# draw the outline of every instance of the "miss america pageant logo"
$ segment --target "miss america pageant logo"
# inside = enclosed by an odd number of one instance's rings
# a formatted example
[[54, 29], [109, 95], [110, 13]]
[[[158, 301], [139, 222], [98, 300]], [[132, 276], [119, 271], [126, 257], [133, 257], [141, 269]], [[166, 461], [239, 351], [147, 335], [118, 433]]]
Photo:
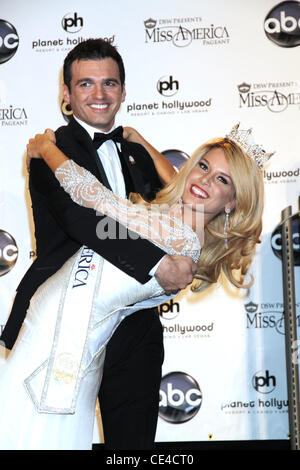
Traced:
[[26, 111], [24, 107], [18, 106], [8, 105], [10, 106], [0, 107], [0, 125], [3, 126], [23, 126], [28, 124], [28, 120]]
[[246, 107], [249, 108], [264, 108], [274, 113], [282, 112], [291, 106], [297, 106], [299, 109], [300, 101], [300, 92], [298, 83], [294, 81], [289, 81], [287, 82], [280, 82], [252, 83], [252, 84], [244, 82], [237, 86], [239, 94], [239, 107], [242, 108]]
[[157, 20], [150, 18], [144, 21], [145, 31], [145, 43], [169, 43], [177, 47], [188, 47], [194, 40], [201, 41], [203, 46], [214, 45], [221, 45], [229, 43], [229, 34], [226, 26], [210, 24], [209, 26], [205, 26], [197, 27], [197, 23], [201, 23], [202, 19], [198, 17], [193, 17], [189, 18], [183, 18], [161, 19]]
[[270, 329], [277, 332], [279, 334], [284, 334], [284, 323], [283, 304], [280, 302], [271, 302], [258, 304], [251, 301], [244, 305], [246, 316], [246, 325], [247, 329], [261, 330], [266, 329]]

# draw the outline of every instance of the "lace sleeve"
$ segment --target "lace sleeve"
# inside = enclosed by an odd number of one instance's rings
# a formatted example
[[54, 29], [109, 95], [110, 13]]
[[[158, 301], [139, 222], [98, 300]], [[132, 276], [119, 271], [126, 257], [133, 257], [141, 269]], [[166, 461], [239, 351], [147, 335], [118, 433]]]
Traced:
[[[157, 206], [151, 205], [149, 209], [146, 206], [134, 204], [129, 201], [114, 194], [104, 186], [87, 170], [79, 166], [73, 160], [68, 160], [55, 170], [55, 175], [63, 188], [70, 196], [74, 202], [82, 206], [93, 209], [107, 216], [121, 224], [137, 235], [147, 239], [159, 247], [168, 254], [177, 254], [191, 257], [196, 263], [200, 255], [200, 242], [194, 231], [187, 225], [177, 218], [173, 217], [166, 211], [162, 212]], [[112, 236], [117, 237], [113, 226], [112, 227]]]

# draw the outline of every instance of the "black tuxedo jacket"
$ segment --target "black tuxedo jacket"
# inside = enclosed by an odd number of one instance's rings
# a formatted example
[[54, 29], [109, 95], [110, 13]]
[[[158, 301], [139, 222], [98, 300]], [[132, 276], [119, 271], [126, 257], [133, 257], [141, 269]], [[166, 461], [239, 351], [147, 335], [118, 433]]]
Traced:
[[[83, 245], [87, 246], [97, 252], [107, 260], [140, 282], [145, 283], [149, 278], [148, 273], [162, 257], [165, 253], [145, 239], [133, 239], [129, 236], [125, 239], [98, 239], [96, 231], [97, 225], [101, 219], [94, 210], [82, 207], [74, 203], [69, 196], [60, 186], [56, 178], [43, 160], [31, 159], [29, 183], [35, 227], [37, 257], [19, 284], [10, 316], [3, 331], [1, 338], [7, 348], [12, 348], [24, 319], [28, 308], [30, 299], [38, 287], [53, 274]], [[57, 145], [67, 156], [91, 172], [105, 185], [110, 187], [98, 155], [88, 134], [73, 118], [68, 125], [60, 128], [56, 131]], [[132, 192], [138, 192], [145, 198], [149, 200], [153, 199], [156, 191], [161, 188], [161, 183], [156, 172], [152, 159], [141, 145], [132, 143], [126, 142], [127, 148], [136, 163], [130, 162], [128, 158], [121, 160], [127, 193]], [[119, 224], [116, 223], [116, 233], [119, 234]]]

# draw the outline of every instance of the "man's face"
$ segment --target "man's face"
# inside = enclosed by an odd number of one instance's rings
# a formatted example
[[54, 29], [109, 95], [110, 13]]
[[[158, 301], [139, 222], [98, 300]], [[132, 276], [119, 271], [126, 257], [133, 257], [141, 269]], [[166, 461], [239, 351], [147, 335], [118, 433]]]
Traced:
[[72, 63], [71, 70], [72, 77], [70, 86], [71, 92], [65, 84], [63, 86], [63, 95], [65, 102], [71, 105], [74, 115], [81, 120], [101, 131], [108, 132], [114, 124], [115, 116], [119, 109], [121, 104], [125, 99], [125, 87], [121, 85], [118, 66], [116, 62], [110, 58], [106, 58], [101, 60], [77, 60]]

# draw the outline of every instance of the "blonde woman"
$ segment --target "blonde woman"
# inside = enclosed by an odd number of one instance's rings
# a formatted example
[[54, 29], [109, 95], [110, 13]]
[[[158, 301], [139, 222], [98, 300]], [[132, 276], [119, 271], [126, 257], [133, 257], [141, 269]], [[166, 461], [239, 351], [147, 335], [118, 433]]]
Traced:
[[[0, 449], [91, 449], [92, 443], [95, 403], [102, 375], [106, 344], [121, 320], [134, 312], [163, 302], [168, 298], [154, 277], [144, 285], [114, 267], [114, 283], [106, 274], [107, 261], [87, 247], [83, 247], [66, 262], [58, 272], [41, 285], [32, 298], [26, 318], [16, 343], [0, 375], [0, 400], [2, 408], [0, 426]], [[245, 141], [243, 132], [235, 127], [228, 138], [218, 138], [201, 146], [173, 178], [166, 176], [170, 181], [151, 204], [132, 194], [131, 201], [116, 196], [95, 179], [93, 175], [68, 158], [55, 146], [53, 134], [49, 131], [31, 140], [27, 148], [30, 156], [44, 159], [64, 189], [76, 203], [95, 210], [118, 221], [129, 229], [131, 234], [147, 238], [167, 253], [188, 256], [198, 263], [193, 289], [200, 290], [217, 281], [222, 270], [235, 286], [242, 287], [260, 235], [263, 204], [263, 189], [260, 158], [267, 159], [263, 152], [253, 154], [253, 145], [249, 144], [244, 152], [241, 147]], [[153, 160], [159, 165], [164, 159], [152, 148]], [[126, 136], [130, 139], [143, 139], [131, 130]]]
[[[203, 206], [199, 210], [203, 211], [204, 221], [204, 231], [202, 235], [205, 241], [202, 245], [196, 277], [200, 282], [193, 283], [193, 290], [203, 290], [213, 283], [218, 281], [221, 271], [223, 271], [231, 283], [239, 288], [243, 286], [244, 279], [253, 258], [262, 228], [262, 218], [264, 199], [264, 189], [261, 168], [265, 161], [270, 158], [271, 154], [267, 154], [263, 151], [257, 159], [252, 158], [251, 143], [249, 147], [250, 158], [240, 145], [231, 139], [227, 138], [216, 138], [200, 146], [177, 174], [169, 178], [169, 183], [157, 195], [153, 203], [172, 206], [178, 204], [181, 198], [183, 203], [195, 205], [199, 202]], [[222, 200], [223, 210], [218, 206], [217, 212], [210, 210], [209, 205], [213, 196], [197, 195], [190, 195], [189, 183], [194, 175], [204, 180], [209, 177], [211, 170], [210, 166], [207, 162], [207, 154], [212, 151], [225, 157], [227, 175], [217, 175], [221, 186], [234, 187], [234, 195], [232, 204], [226, 204], [225, 193]], [[132, 195], [130, 200], [146, 204], [139, 195]], [[232, 136], [239, 132], [233, 127]], [[135, 134], [133, 138], [140, 140], [140, 136]], [[244, 134], [240, 134], [241, 142], [244, 138]], [[154, 149], [148, 149], [153, 155]], [[204, 189], [208, 183], [204, 181]], [[227, 233], [224, 237], [224, 227]]]

